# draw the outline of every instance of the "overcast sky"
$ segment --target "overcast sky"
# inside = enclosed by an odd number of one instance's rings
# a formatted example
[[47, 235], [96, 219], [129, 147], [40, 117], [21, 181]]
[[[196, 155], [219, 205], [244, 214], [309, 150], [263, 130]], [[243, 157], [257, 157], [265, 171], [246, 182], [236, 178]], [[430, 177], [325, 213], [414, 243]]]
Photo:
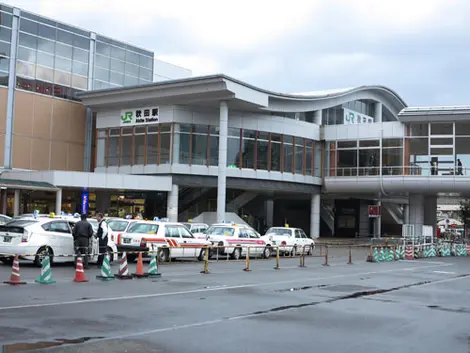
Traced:
[[193, 70], [193, 75], [223, 73], [266, 89], [282, 92], [297, 92], [375, 84], [385, 85], [395, 90], [410, 106], [470, 104], [470, 0], [464, 0], [265, 0], [87, 0], [0, 0], [5, 3], [16, 6], [155, 51], [158, 58]]

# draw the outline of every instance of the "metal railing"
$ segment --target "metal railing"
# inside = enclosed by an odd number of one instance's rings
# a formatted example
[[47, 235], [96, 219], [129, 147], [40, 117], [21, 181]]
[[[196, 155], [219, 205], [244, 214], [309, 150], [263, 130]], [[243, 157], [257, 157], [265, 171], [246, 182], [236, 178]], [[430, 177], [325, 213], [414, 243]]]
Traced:
[[324, 173], [325, 177], [376, 176], [406, 176], [447, 177], [457, 177], [455, 178], [470, 176], [470, 168], [460, 168], [456, 166], [441, 164], [440, 166], [434, 167], [412, 165], [406, 166], [384, 166], [381, 168], [377, 166], [365, 167], [347, 167], [325, 168]]

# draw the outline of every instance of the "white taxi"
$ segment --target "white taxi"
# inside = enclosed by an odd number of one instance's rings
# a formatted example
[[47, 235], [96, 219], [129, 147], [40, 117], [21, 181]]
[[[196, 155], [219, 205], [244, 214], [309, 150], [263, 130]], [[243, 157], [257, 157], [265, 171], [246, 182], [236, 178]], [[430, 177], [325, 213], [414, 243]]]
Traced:
[[273, 250], [270, 242], [265, 239], [262, 239], [258, 233], [250, 227], [243, 225], [239, 225], [231, 223], [224, 223], [220, 224], [215, 224], [208, 228], [205, 233], [206, 237], [212, 244], [218, 247], [211, 250], [211, 257], [218, 253], [220, 255], [228, 255], [233, 259], [237, 260], [246, 255], [248, 247], [252, 256], [261, 255], [265, 258], [269, 258], [272, 254]]
[[[50, 256], [51, 263], [68, 262], [74, 262], [75, 247], [72, 232], [73, 226], [79, 220], [75, 219], [68, 219], [39, 217], [37, 218], [24, 218], [13, 220], [5, 225], [0, 225], [0, 261], [4, 263], [11, 264], [15, 253], [19, 255], [20, 259], [32, 261], [38, 266], [41, 266], [42, 261], [42, 257], [46, 255]], [[97, 261], [99, 248], [97, 239], [92, 237], [89, 262]], [[117, 251], [116, 246], [112, 243], [108, 244], [110, 251]]]
[[[170, 260], [170, 258], [197, 258], [203, 261], [205, 254], [205, 247], [212, 244], [204, 239], [197, 239], [182, 223], [143, 221], [136, 221], [131, 224], [125, 233], [121, 234], [118, 238], [118, 242], [117, 247], [120, 252], [139, 251], [148, 252], [153, 250], [158, 251], [158, 256], [161, 262], [165, 262]], [[137, 254], [127, 254], [128, 261], [133, 261], [137, 256]], [[148, 253], [144, 254], [144, 256], [148, 256]]]
[[270, 227], [262, 238], [267, 240], [271, 242], [275, 246], [279, 246], [279, 252], [282, 254], [290, 254], [294, 256], [301, 253], [304, 249], [309, 255], [315, 246], [314, 240], [308, 237], [303, 230], [299, 228], [279, 227]]
[[131, 224], [137, 221], [137, 220], [130, 219], [114, 218], [109, 218], [105, 219], [106, 224], [107, 223], [109, 235], [108, 236], [112, 241], [117, 242], [117, 237], [124, 233], [125, 233]]

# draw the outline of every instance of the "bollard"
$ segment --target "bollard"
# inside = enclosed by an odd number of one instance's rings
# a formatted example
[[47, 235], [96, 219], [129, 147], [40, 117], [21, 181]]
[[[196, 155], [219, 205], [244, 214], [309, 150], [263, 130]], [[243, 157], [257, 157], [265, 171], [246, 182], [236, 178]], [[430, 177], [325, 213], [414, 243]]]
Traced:
[[321, 245], [319, 245], [320, 249], [320, 257], [323, 256], [323, 246]]
[[300, 255], [300, 263], [298, 267], [306, 267], [305, 264], [305, 246], [301, 247], [302, 251]]
[[276, 267], [275, 265], [274, 269], [279, 270], [280, 268], [279, 250], [279, 246], [277, 246], [276, 249]]
[[349, 248], [349, 259], [347, 264], [349, 264], [349, 265], [353, 264], [352, 261], [352, 250], [350, 245]]
[[325, 261], [323, 265], [324, 266], [329, 266], [328, 261], [328, 246], [329, 245], [325, 244]]
[[201, 274], [209, 274], [209, 268], [208, 270], [209, 260], [209, 247], [207, 246], [205, 247], [204, 262], [204, 268], [202, 272], [201, 270]]
[[248, 272], [250, 272], [251, 271], [250, 266], [250, 247], [247, 247], [246, 258], [246, 264], [244, 269], [243, 270], [243, 271]]

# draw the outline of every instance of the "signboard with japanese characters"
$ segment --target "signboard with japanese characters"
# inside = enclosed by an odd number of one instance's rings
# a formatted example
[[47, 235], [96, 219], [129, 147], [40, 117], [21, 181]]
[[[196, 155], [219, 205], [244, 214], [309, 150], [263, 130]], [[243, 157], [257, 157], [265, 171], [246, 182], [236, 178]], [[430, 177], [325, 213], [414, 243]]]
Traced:
[[342, 108], [344, 109], [344, 125], [361, 124], [372, 123], [374, 122], [374, 118], [354, 111], [346, 108]]
[[144, 108], [130, 109], [121, 111], [120, 124], [122, 126], [129, 126], [151, 124], [155, 124], [159, 123], [159, 107], [146, 107]]

